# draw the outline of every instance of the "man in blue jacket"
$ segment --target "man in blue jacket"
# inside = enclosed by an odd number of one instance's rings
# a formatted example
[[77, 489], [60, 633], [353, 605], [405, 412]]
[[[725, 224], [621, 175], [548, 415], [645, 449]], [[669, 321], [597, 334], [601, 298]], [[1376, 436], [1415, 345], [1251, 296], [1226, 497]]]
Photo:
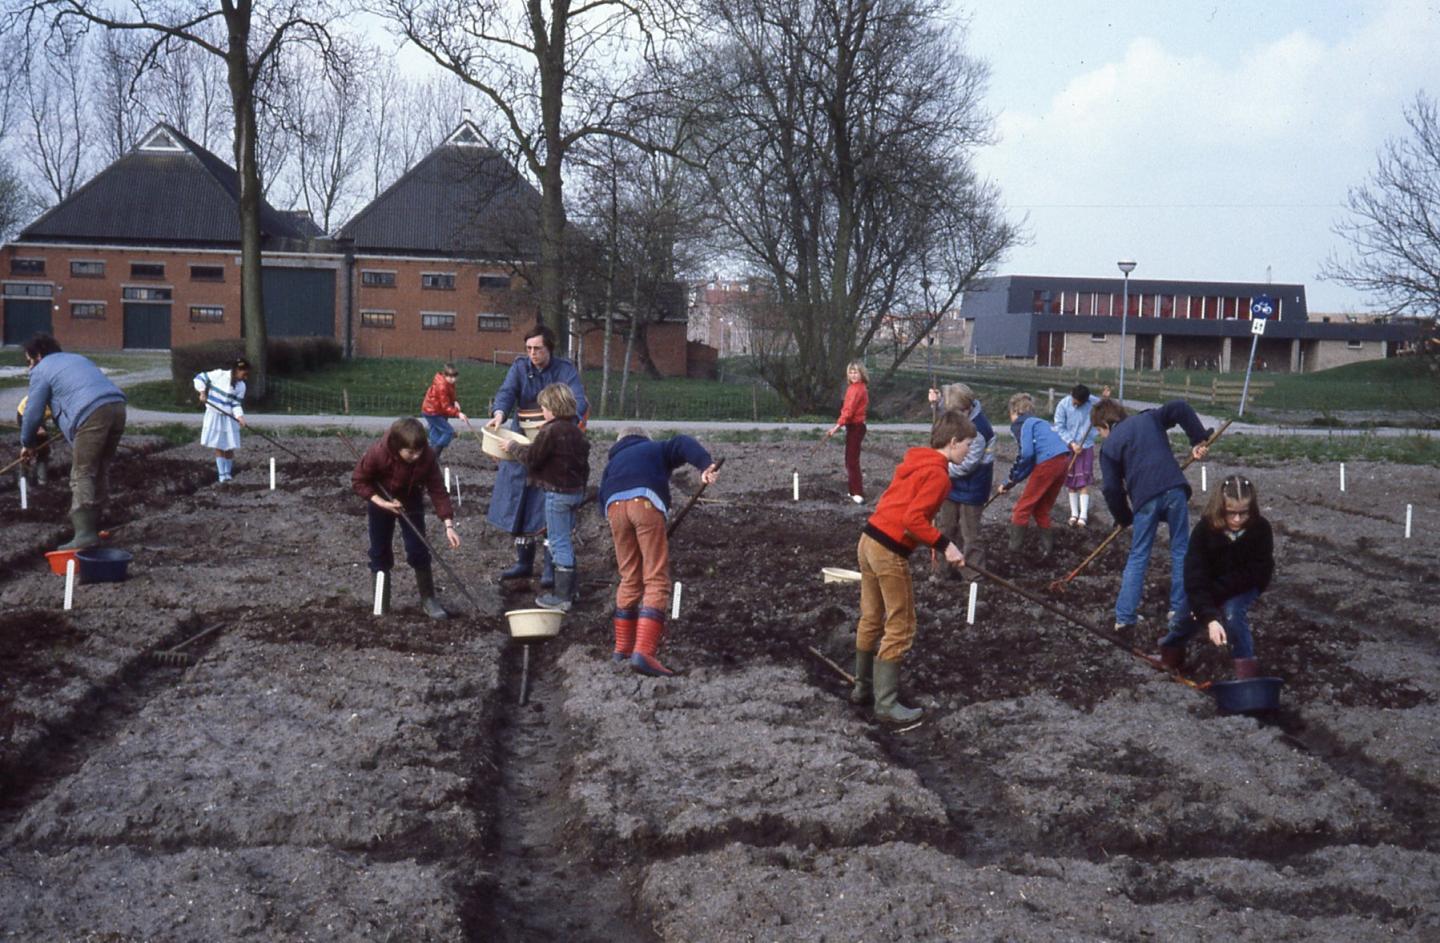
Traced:
[[1183, 575], [1189, 536], [1188, 499], [1192, 491], [1171, 451], [1167, 430], [1179, 424], [1190, 440], [1194, 460], [1203, 460], [1208, 451], [1206, 443], [1209, 434], [1193, 409], [1181, 399], [1130, 417], [1123, 406], [1108, 398], [1094, 406], [1091, 415], [1093, 426], [1103, 441], [1100, 457], [1103, 479], [1102, 491], [1113, 520], [1120, 526], [1133, 525], [1132, 542], [1115, 608], [1116, 630], [1132, 628], [1137, 624], [1145, 574], [1160, 520], [1167, 524], [1172, 559], [1169, 624], [1172, 629], [1190, 616]]
[[83, 356], [63, 352], [53, 335], [37, 333], [23, 348], [30, 369], [28, 394], [21, 430], [22, 460], [31, 460], [37, 455], [38, 443], [37, 434], [48, 407], [65, 438], [72, 444], [72, 465], [70, 479], [72, 499], [70, 516], [75, 529], [74, 538], [59, 549], [83, 549], [99, 543], [98, 518], [108, 496], [108, 472], [126, 424], [126, 397], [93, 363]]

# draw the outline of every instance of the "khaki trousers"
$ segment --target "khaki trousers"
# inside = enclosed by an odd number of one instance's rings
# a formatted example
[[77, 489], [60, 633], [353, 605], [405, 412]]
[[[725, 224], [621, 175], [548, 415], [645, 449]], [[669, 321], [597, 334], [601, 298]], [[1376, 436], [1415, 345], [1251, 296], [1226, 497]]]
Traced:
[[71, 512], [86, 509], [102, 509], [108, 497], [108, 471], [124, 432], [126, 421], [126, 404], [117, 402], [103, 405], [95, 409], [76, 430], [72, 446], [72, 465], [70, 477], [72, 496]]
[[637, 605], [666, 612], [671, 595], [665, 516], [646, 498], [634, 498], [612, 503], [606, 512], [613, 539], [620, 579], [615, 602], [616, 610], [633, 610]]
[[868, 535], [863, 533], [856, 549], [861, 577], [860, 619], [857, 628], [856, 649], [862, 652], [874, 652], [881, 661], [900, 661], [913, 644], [916, 626], [913, 589], [908, 559], [886, 548]]
[[[967, 565], [984, 566], [984, 552], [980, 539], [980, 531], [983, 506], [978, 504], [962, 504], [946, 499], [936, 517], [935, 526], [953, 542], [960, 545]], [[966, 575], [972, 575], [973, 571], [966, 569]]]

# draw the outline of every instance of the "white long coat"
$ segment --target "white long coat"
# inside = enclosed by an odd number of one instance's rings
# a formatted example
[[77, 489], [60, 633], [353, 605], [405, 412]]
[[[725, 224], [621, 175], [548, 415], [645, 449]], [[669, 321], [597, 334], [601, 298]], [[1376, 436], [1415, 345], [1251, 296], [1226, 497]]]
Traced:
[[233, 383], [231, 369], [223, 368], [197, 374], [192, 382], [197, 393], [208, 393], [200, 440], [202, 445], [225, 452], [240, 447], [240, 426], [235, 420], [222, 414], [219, 410], [223, 410], [238, 419], [244, 416], [242, 402], [246, 392], [246, 384], [243, 380]]

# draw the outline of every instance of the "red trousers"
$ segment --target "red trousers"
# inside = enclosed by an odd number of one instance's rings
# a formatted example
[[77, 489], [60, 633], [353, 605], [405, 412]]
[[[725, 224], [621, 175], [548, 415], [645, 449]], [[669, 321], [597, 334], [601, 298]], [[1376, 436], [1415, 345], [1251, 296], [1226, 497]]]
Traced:
[[851, 423], [845, 425], [845, 463], [847, 474], [849, 494], [854, 495], [863, 495], [863, 486], [860, 462], [862, 442], [868, 427], [863, 423]]
[[1051, 525], [1050, 513], [1064, 483], [1070, 452], [1065, 452], [1039, 464], [1026, 481], [1024, 488], [1013, 509], [1011, 519], [1013, 524], [1024, 526], [1032, 516], [1040, 528], [1048, 529]]

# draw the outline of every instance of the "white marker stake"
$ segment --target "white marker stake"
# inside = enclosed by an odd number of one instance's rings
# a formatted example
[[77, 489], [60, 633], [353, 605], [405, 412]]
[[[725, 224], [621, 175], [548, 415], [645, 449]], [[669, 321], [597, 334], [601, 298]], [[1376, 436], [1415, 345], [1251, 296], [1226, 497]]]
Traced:
[[1405, 538], [1410, 540], [1412, 532], [1412, 525], [1413, 505], [1407, 504], [1406, 509], [1405, 532]]
[[457, 508], [463, 505], [463, 499], [461, 493], [460, 481], [458, 471], [454, 477], [455, 492], [456, 498], [456, 504]]
[[379, 616], [383, 614], [383, 596], [385, 576], [385, 571], [377, 571], [375, 575], [375, 584], [373, 608], [373, 615]]
[[793, 500], [798, 502], [799, 498], [799, 480], [798, 471], [794, 472], [792, 477], [793, 491]]
[[672, 620], [678, 619], [679, 616], [683, 586], [682, 582], [675, 581], [672, 599], [671, 616]]
[[449, 466], [445, 466], [443, 472], [445, 489], [447, 493], [451, 493], [451, 472]]
[[76, 560], [72, 557], [66, 561], [66, 580], [63, 609], [67, 611], [73, 609], [73, 602], [76, 571]]
[[972, 581], [970, 585], [969, 597], [967, 615], [967, 624], [974, 624], [978, 592], [978, 584]]
[[270, 490], [276, 490], [276, 469], [275, 458], [272, 456], [269, 461]]
[[1345, 493], [1346, 489], [1345, 463], [1341, 462], [1340, 465], [1340, 491]]
[[20, 510], [28, 510], [28, 502], [27, 481], [22, 467], [22, 471], [19, 480]]
[[1202, 464], [1201, 469], [1201, 487], [1202, 493], [1208, 491], [1208, 483], [1207, 470], [1206, 466]]

